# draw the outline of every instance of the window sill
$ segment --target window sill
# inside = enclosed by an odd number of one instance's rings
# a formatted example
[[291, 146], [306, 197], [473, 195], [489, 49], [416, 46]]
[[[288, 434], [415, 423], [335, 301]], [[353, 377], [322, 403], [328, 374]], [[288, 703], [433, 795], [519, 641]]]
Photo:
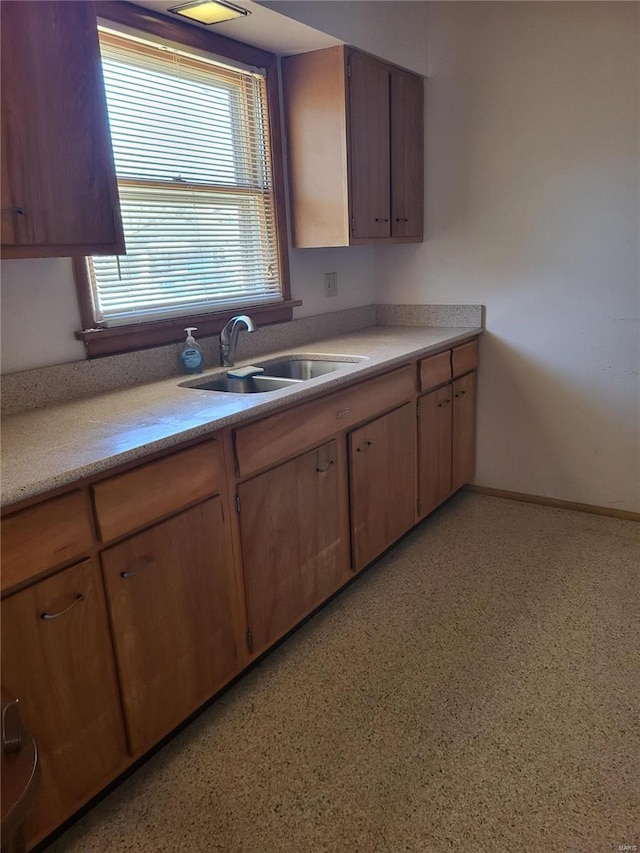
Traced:
[[[189, 325], [197, 327], [199, 338], [219, 333], [227, 322], [233, 317], [244, 312], [242, 307], [223, 312], [202, 314], [109, 328], [99, 328], [76, 331], [75, 337], [84, 342], [88, 359], [140, 350], [172, 343], [178, 343], [183, 339], [185, 326]], [[274, 304], [249, 307], [246, 311], [255, 321], [257, 326], [286, 322], [292, 320], [293, 308], [302, 305], [301, 300], [288, 300]]]

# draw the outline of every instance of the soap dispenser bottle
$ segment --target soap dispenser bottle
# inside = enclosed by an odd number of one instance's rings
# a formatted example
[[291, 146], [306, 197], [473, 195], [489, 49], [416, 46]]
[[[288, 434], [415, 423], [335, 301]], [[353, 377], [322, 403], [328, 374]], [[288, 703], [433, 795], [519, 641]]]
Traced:
[[185, 344], [180, 354], [182, 365], [184, 372], [189, 374], [202, 372], [203, 354], [200, 346], [193, 337], [192, 333], [197, 330], [197, 327], [188, 327], [184, 329], [187, 333]]

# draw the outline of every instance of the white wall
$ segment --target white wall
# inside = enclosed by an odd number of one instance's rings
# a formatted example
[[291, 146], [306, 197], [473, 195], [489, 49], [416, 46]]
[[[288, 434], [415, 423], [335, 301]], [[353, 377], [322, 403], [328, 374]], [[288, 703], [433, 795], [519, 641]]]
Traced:
[[343, 0], [268, 0], [261, 5], [334, 36], [347, 43], [425, 75], [428, 71], [427, 32], [428, 28], [429, 3], [411, 0]]
[[628, 510], [640, 510], [639, 424], [640, 420], [639, 366], [638, 143], [639, 76], [637, 3], [432, 3], [426, 137], [426, 243], [377, 250], [378, 302], [479, 302], [487, 305], [487, 332], [482, 341], [477, 484]]

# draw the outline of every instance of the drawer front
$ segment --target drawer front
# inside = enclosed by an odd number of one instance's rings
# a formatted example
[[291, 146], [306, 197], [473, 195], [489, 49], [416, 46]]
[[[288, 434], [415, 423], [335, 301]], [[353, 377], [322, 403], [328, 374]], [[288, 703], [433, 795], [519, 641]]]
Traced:
[[452, 366], [454, 378], [477, 368], [478, 364], [478, 341], [476, 339], [468, 343], [453, 349], [452, 354]]
[[407, 401], [414, 392], [413, 365], [408, 365], [383, 376], [363, 382], [355, 387], [331, 394], [324, 398], [277, 414], [255, 423], [239, 429], [235, 433], [235, 443], [238, 471], [241, 476], [263, 469], [328, 438], [343, 430], [377, 414], [388, 410]]
[[446, 350], [448, 351], [420, 360], [420, 386], [422, 391], [425, 391], [447, 382], [452, 378], [451, 367], [451, 350]]
[[92, 545], [92, 528], [87, 497], [80, 491], [75, 491], [61, 497], [52, 499], [7, 516], [2, 519], [2, 591], [70, 560], [81, 556]]
[[99, 534], [102, 541], [108, 541], [173, 512], [194, 501], [221, 491], [224, 480], [224, 469], [221, 444], [214, 440], [200, 444], [116, 476], [97, 484], [92, 487]]

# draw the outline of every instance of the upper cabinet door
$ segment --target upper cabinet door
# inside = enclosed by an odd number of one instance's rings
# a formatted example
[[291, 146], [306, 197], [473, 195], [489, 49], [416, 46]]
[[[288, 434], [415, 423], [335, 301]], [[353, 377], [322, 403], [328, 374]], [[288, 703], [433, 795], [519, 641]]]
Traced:
[[111, 148], [94, 6], [89, 2], [25, 2], [1, 3], [2, 94], [1, 231], [4, 258], [71, 256], [81, 254], [112, 254], [124, 251], [113, 157]]
[[283, 86], [287, 134], [288, 166], [293, 244], [295, 248], [422, 242], [423, 197], [423, 79], [419, 76], [350, 47], [337, 46], [285, 58], [283, 62]]
[[389, 95], [389, 66], [364, 54], [353, 52], [348, 57], [349, 71], [350, 187], [351, 191], [352, 237], [356, 239], [382, 238], [391, 236], [391, 215], [389, 161], [390, 154]]
[[423, 81], [421, 77], [394, 68], [391, 72], [390, 102], [391, 106], [391, 233], [393, 237], [422, 238], [423, 230], [424, 182], [424, 156]]

